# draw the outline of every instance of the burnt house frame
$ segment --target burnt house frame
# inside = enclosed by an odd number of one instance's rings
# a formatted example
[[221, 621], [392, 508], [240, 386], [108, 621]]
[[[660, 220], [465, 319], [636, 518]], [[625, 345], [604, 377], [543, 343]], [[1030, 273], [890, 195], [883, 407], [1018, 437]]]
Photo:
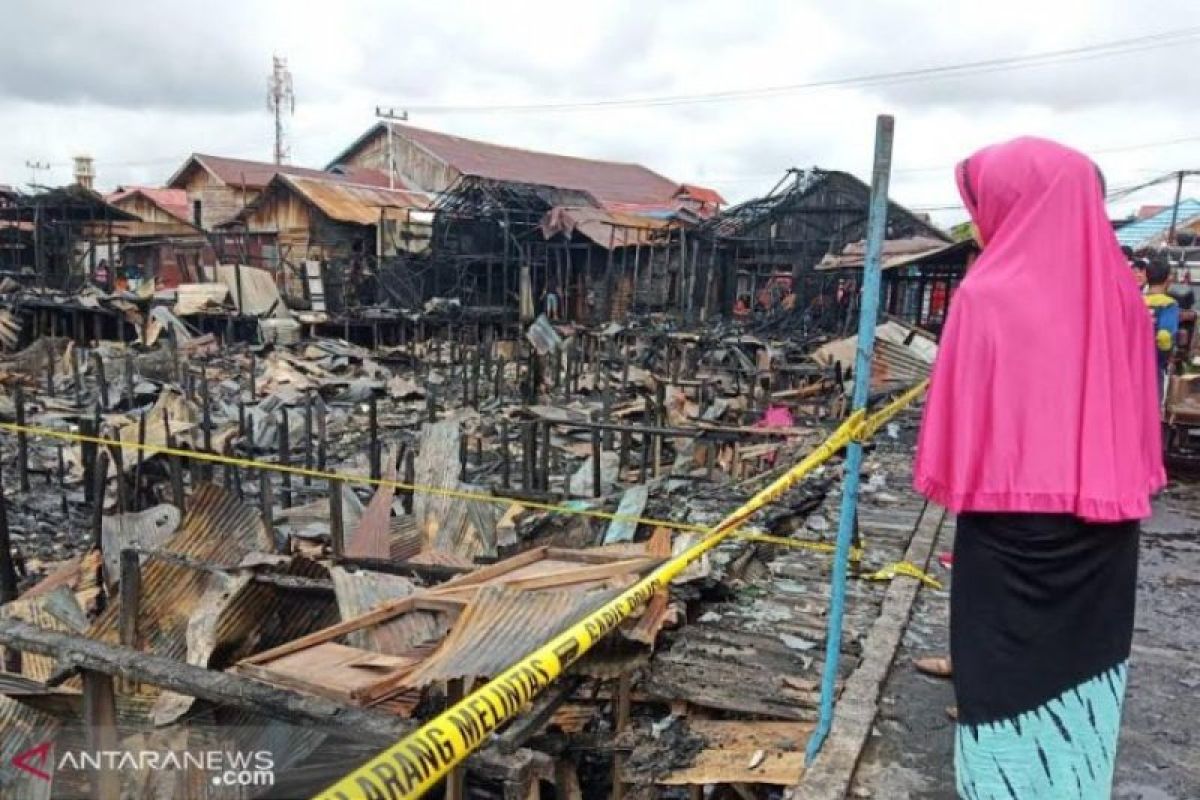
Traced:
[[140, 222], [139, 217], [112, 205], [96, 192], [78, 185], [70, 185], [29, 194], [10, 194], [0, 208], [0, 271], [24, 282], [32, 282], [42, 288], [70, 291], [81, 287], [98, 263], [98, 244], [106, 244], [108, 253], [116, 253], [122, 236], [121, 223]]
[[[698, 232], [702, 249], [709, 248], [709, 267], [720, 285], [717, 293], [723, 310], [731, 309], [741, 294], [754, 298], [772, 279], [790, 278], [796, 297], [796, 309], [819, 310], [839, 293], [846, 294], [845, 277], [814, 271], [816, 265], [826, 254], [839, 252], [846, 244], [865, 239], [870, 187], [850, 173], [813, 168], [807, 170], [791, 169], [766, 196], [741, 203], [704, 223]], [[950, 243], [947, 234], [895, 202], [889, 202], [886, 239], [926, 236]], [[845, 314], [813, 314], [820, 328], [844, 323]]]

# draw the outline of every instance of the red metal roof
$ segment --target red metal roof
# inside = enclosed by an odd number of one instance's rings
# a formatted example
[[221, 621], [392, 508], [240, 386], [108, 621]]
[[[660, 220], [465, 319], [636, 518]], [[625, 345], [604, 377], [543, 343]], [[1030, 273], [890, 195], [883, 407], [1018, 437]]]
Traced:
[[464, 175], [518, 183], [525, 183], [571, 189], [587, 192], [601, 202], [609, 201], [642, 204], [669, 203], [679, 185], [639, 164], [598, 160], [551, 154], [484, 142], [399, 124], [391, 123], [394, 134], [414, 142]]
[[164, 211], [191, 225], [189, 201], [186, 192], [180, 189], [170, 189], [136, 186], [121, 186], [105, 198], [108, 202], [113, 203], [135, 194], [140, 194], [159, 207]]
[[725, 199], [714, 189], [693, 184], [684, 183], [679, 185], [676, 195], [682, 197], [687, 197], [697, 201], [704, 205], [709, 205], [720, 206], [726, 203]]
[[321, 170], [296, 166], [194, 153], [167, 182], [167, 186], [173, 187], [195, 162], [227, 185], [261, 189], [266, 186], [275, 175], [281, 173], [290, 175], [316, 177], [327, 177], [331, 174]]

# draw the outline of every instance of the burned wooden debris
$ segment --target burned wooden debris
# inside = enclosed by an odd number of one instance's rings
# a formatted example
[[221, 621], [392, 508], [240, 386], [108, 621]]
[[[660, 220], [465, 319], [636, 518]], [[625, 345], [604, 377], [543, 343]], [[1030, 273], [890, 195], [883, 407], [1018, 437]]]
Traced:
[[[8, 765], [16, 742], [96, 718], [116, 740], [183, 729], [198, 717], [218, 726], [278, 725], [279, 765], [301, 767], [312, 791], [345, 772], [346, 760], [309, 760], [323, 743], [382, 742], [443, 707], [652, 570], [823, 438], [840, 417], [853, 340], [748, 332], [720, 318], [687, 326], [652, 314], [599, 325], [541, 319], [529, 325], [437, 311], [405, 317], [377, 348], [312, 336], [240, 343], [203, 332], [185, 306], [197, 297], [187, 289], [169, 306], [128, 301], [119, 337], [66, 334], [0, 356], [0, 420], [21, 428], [0, 438], [0, 642], [5, 660], [0, 680], [0, 751]], [[526, 797], [542, 781], [569, 797], [624, 796], [658, 787], [665, 795], [722, 783], [753, 794], [800, 779], [803, 737], [813, 719], [823, 646], [827, 556], [811, 547], [832, 540], [837, 467], [829, 467], [754, 519], [757, 530], [798, 546], [737, 539], [708, 555], [576, 667], [564, 681], [466, 765], [471, 796]], [[905, 489], [912, 423], [901, 420], [873, 447], [860, 520], [864, 572], [901, 560], [920, 509]], [[887, 393], [928, 372], [933, 346], [924, 333], [887, 321], [873, 377], [876, 392]], [[852, 672], [882, 594], [874, 583], [852, 583], [842, 662]], [[0, 765], [2, 791], [25, 791], [26, 777]], [[241, 289], [268, 310], [267, 290], [243, 275]], [[73, 299], [32, 323], [79, 315]], [[166, 791], [126, 774], [130, 790]], [[457, 776], [447, 796], [466, 796]], [[161, 796], [192, 797], [179, 785]], [[81, 776], [81, 792], [103, 776]]]

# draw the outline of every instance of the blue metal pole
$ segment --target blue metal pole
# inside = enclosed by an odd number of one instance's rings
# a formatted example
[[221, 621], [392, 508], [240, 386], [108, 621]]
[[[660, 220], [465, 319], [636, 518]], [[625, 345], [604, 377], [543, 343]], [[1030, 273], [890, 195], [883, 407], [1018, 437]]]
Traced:
[[[868, 219], [852, 401], [852, 411], [863, 409], [867, 404], [881, 281], [881, 256], [886, 224], [894, 126], [893, 116], [881, 115], [877, 117], [874, 161]], [[832, 571], [825, 658], [821, 684], [819, 720], [806, 748], [806, 763], [812, 763], [828, 735], [832, 722], [834, 695], [839, 666], [849, 554], [855, 521], [863, 450], [860, 443], [852, 441], [847, 450], [839, 523]]]

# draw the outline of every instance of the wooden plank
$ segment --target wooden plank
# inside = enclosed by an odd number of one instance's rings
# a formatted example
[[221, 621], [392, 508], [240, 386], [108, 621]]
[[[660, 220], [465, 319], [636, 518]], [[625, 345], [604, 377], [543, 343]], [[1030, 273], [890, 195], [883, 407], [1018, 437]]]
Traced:
[[645, 558], [620, 561], [605, 565], [596, 565], [573, 569], [559, 573], [507, 581], [503, 579], [496, 581], [511, 588], [525, 590], [553, 588], [553, 587], [605, 580], [622, 575], [639, 574], [658, 563], [657, 559]]

